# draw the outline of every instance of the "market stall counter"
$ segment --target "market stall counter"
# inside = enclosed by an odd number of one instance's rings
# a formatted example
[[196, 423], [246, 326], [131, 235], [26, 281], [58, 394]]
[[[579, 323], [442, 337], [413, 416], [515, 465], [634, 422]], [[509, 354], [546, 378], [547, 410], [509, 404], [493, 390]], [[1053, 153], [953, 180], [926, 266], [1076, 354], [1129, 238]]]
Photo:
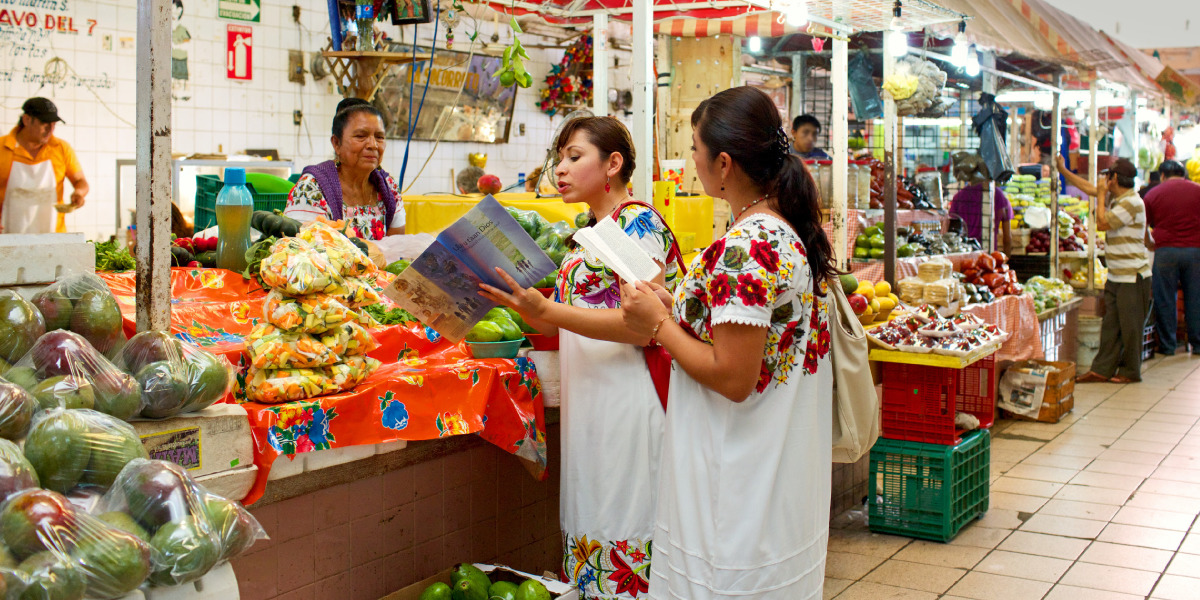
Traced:
[[[398, 441], [427, 440], [472, 433], [529, 462], [536, 478], [544, 479], [547, 458], [544, 418], [536, 369], [529, 359], [474, 359], [430, 329], [411, 323], [374, 328], [372, 332], [380, 346], [368, 354], [383, 363], [370, 377], [349, 391], [298, 401], [272, 404], [244, 401], [254, 441], [254, 462], [258, 469], [255, 482], [244, 502], [250, 505], [262, 497], [273, 465], [281, 457], [350, 446], [369, 446]], [[239, 370], [234, 391], [228, 401], [245, 400], [247, 362], [244, 339], [261, 320], [266, 293], [254, 283], [230, 271], [198, 268], [172, 270], [172, 334], [228, 358]], [[124, 314], [126, 332], [134, 330], [134, 276], [130, 274], [103, 274]]]

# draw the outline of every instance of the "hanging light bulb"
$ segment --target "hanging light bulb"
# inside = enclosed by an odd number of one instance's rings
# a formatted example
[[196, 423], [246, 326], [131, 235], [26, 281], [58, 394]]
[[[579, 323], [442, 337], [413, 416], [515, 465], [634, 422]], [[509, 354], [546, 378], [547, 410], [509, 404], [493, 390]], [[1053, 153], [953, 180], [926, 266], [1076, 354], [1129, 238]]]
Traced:
[[965, 74], [969, 77], [974, 77], [979, 75], [980, 71], [980, 66], [977, 49], [973, 45], [969, 50], [967, 60], [965, 67]]
[[899, 57], [906, 55], [909, 52], [907, 32], [896, 30], [888, 33], [889, 42], [894, 56]]
[[805, 0], [793, 0], [786, 12], [786, 21], [789, 26], [798, 27], [807, 23], [809, 17], [807, 7]]
[[907, 35], [903, 30], [903, 25], [901, 21], [902, 9], [902, 5], [900, 0], [896, 0], [893, 10], [893, 17], [889, 24], [890, 32], [886, 34], [894, 56], [899, 57], [906, 55], [909, 49]]
[[950, 59], [952, 64], [960, 68], [966, 67], [969, 44], [966, 39], [965, 32], [966, 25], [965, 20], [960, 22], [958, 34], [954, 37], [954, 44]]
[[749, 52], [754, 53], [761, 51], [762, 44], [760, 36], [751, 36], [748, 41], [748, 48]]

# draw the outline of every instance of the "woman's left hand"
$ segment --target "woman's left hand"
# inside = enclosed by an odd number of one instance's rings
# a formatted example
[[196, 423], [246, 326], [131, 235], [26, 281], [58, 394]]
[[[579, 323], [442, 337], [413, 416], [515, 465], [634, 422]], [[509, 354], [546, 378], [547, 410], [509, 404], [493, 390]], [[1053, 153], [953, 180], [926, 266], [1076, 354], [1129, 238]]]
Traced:
[[515, 310], [522, 315], [525, 320], [542, 318], [546, 304], [551, 302], [537, 290], [533, 288], [521, 288], [517, 282], [508, 274], [504, 270], [497, 267], [495, 270], [512, 292], [507, 292], [485, 283], [480, 285], [481, 290], [480, 294], [492, 301]]
[[634, 284], [624, 282], [621, 287], [621, 308], [626, 326], [632, 331], [650, 336], [655, 329], [665, 318], [669, 318], [671, 314], [652, 285], [646, 282], [638, 282]]

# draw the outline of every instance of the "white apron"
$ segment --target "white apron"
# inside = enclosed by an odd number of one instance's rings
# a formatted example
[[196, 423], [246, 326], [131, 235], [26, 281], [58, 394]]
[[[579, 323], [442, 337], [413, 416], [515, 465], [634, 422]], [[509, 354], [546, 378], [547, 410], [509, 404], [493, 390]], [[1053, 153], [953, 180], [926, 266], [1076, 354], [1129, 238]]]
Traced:
[[57, 185], [52, 161], [46, 160], [32, 165], [13, 161], [7, 183], [3, 206], [3, 233], [15, 234], [26, 233], [53, 233], [55, 229], [57, 194]]
[[[641, 547], [650, 540], [654, 530], [658, 472], [665, 413], [654, 390], [641, 348], [626, 344], [594, 340], [560, 329], [560, 357], [562, 377], [561, 440], [563, 467], [560, 500], [561, 526], [568, 540], [586, 537], [589, 542], [604, 545], [583, 562], [611, 570], [609, 544], [624, 542]], [[606, 579], [611, 573], [606, 572], [597, 577], [609, 594], [602, 594], [591, 588], [589, 597], [616, 597], [614, 584]], [[650, 578], [644, 567], [626, 559], [629, 566], [645, 579]]]

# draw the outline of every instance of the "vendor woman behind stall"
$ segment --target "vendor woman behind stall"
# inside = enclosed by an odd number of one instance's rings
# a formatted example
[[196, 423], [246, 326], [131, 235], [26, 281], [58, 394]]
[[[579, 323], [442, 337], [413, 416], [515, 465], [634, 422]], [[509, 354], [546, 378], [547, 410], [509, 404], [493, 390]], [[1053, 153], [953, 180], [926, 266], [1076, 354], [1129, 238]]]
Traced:
[[352, 231], [364, 239], [378, 240], [388, 235], [404, 234], [406, 217], [397, 183], [381, 167], [386, 142], [382, 114], [374, 107], [362, 99], [350, 98], [339, 103], [333, 120], [331, 141], [336, 158], [306, 168], [289, 195], [285, 215], [302, 222], [308, 222], [322, 216], [334, 220], [346, 220]]

